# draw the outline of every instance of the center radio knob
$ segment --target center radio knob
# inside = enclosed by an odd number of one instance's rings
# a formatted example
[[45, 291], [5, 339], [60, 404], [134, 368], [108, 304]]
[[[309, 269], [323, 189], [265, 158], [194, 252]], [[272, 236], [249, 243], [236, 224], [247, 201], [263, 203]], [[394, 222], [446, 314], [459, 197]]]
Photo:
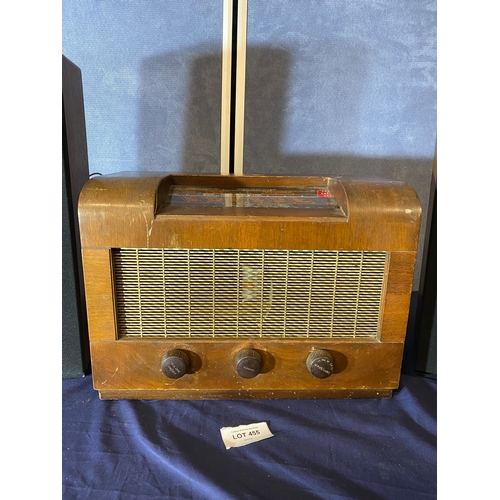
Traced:
[[334, 373], [334, 363], [333, 356], [326, 350], [319, 349], [310, 353], [306, 361], [306, 365], [310, 373], [316, 378], [324, 378], [328, 377]]
[[161, 369], [164, 375], [169, 378], [173, 379], [177, 379], [183, 376], [188, 370], [190, 365], [190, 361], [188, 355], [184, 351], [176, 349], [168, 352], [164, 355], [162, 360]]
[[244, 378], [252, 378], [256, 376], [260, 373], [262, 366], [262, 359], [260, 354], [256, 350], [249, 348], [240, 351], [237, 355], [235, 359], [235, 368], [238, 374], [239, 375]]

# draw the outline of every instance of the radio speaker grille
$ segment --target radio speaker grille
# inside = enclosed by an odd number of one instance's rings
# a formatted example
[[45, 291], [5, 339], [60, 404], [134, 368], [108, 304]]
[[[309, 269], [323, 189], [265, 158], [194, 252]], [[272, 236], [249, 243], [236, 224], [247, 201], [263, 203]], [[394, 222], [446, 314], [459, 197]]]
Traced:
[[112, 250], [119, 337], [281, 337], [323, 337], [376, 338], [378, 333], [388, 252], [362, 251], [332, 251], [201, 249], [121, 249]]

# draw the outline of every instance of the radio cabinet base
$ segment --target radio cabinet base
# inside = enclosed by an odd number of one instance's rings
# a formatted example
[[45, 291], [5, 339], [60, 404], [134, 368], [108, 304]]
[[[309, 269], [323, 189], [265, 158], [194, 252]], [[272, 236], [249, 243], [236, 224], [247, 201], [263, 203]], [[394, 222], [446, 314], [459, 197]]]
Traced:
[[[216, 342], [198, 339], [125, 339], [113, 342], [100, 341], [93, 345], [94, 364], [93, 375], [94, 388], [99, 392], [101, 399], [222, 399], [385, 398], [390, 397], [393, 390], [398, 388], [404, 343], [392, 342], [386, 343], [358, 340], [342, 341], [327, 339], [303, 339], [299, 340], [250, 338], [237, 340], [220, 339]], [[238, 373], [235, 363], [240, 353], [252, 351], [259, 357], [258, 373], [247, 379]], [[183, 352], [188, 363], [181, 376], [170, 377], [164, 365], [166, 354]], [[312, 373], [308, 366], [308, 360], [319, 353], [329, 358], [332, 372], [321, 377]], [[174, 368], [178, 367], [179, 358], [175, 358]], [[319, 364], [320, 371], [325, 365]]]
[[392, 397], [392, 390], [374, 390], [370, 389], [364, 390], [329, 389], [320, 391], [294, 391], [290, 390], [264, 391], [256, 391], [250, 390], [237, 392], [231, 391], [218, 391], [214, 390], [206, 391], [176, 391], [167, 393], [158, 391], [122, 390], [98, 391], [101, 400], [119, 400], [123, 399], [134, 400], [222, 400], [271, 399], [363, 399], [367, 398], [376, 399], [386, 399]]

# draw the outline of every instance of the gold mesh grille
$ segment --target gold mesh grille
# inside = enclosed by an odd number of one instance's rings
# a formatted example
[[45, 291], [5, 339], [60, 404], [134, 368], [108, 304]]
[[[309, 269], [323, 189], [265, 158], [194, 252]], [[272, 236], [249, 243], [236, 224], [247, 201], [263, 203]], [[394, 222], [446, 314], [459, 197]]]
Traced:
[[364, 337], [377, 338], [387, 257], [387, 252], [351, 251], [333, 251], [193, 249], [114, 249], [113, 254], [119, 337], [238, 337], [254, 336], [271, 337]]

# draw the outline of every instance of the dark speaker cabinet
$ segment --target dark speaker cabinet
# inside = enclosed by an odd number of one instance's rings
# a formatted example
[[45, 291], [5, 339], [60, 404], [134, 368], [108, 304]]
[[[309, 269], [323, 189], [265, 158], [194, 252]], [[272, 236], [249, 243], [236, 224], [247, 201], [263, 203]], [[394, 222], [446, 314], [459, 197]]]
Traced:
[[437, 193], [434, 189], [432, 213], [430, 223], [426, 265], [423, 276], [424, 280], [421, 292], [415, 336], [415, 370], [421, 374], [430, 378], [437, 378]]
[[80, 237], [77, 216], [78, 195], [89, 176], [81, 69], [63, 55], [62, 60], [62, 378], [74, 378], [84, 376], [89, 369], [90, 362], [87, 326], [81, 257]]

